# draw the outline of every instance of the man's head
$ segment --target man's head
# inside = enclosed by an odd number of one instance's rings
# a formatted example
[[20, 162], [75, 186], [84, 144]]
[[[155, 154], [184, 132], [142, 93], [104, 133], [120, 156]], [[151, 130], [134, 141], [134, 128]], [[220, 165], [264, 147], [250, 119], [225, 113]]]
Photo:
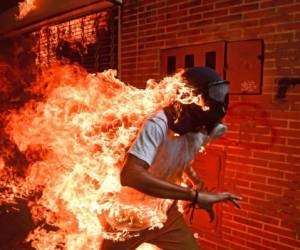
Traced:
[[199, 95], [204, 99], [205, 103], [210, 109], [205, 112], [202, 107], [194, 103], [190, 104], [182, 104], [182, 113], [180, 118], [177, 124], [174, 124], [172, 129], [176, 132], [180, 134], [184, 134], [188, 132], [195, 132], [202, 128], [206, 129], [208, 133], [212, 130], [216, 123], [220, 122], [225, 115], [228, 107], [228, 102], [229, 82], [221, 79], [217, 72], [210, 68], [206, 67], [193, 67], [184, 71], [182, 76], [186, 83], [195, 89], [195, 93]]

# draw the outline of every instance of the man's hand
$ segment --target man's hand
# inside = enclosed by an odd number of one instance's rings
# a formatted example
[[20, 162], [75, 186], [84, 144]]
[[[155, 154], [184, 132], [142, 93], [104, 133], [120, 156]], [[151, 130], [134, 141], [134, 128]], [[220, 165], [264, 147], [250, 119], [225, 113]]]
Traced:
[[223, 202], [230, 202], [235, 206], [238, 208], [240, 208], [240, 206], [239, 202], [242, 198], [233, 194], [225, 192], [221, 193], [212, 193], [200, 192], [198, 195], [197, 203], [199, 206], [201, 208], [207, 211], [210, 217], [210, 222], [212, 222], [215, 218], [215, 214], [213, 209], [213, 205], [216, 203]]

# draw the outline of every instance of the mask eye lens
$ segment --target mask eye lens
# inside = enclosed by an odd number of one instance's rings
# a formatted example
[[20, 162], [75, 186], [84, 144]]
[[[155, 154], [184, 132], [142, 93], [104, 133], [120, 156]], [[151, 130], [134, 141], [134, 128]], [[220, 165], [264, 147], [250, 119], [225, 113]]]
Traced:
[[218, 83], [218, 82], [210, 86], [209, 89], [208, 93], [210, 98], [216, 101], [220, 102], [224, 102], [227, 94], [228, 94], [229, 90], [229, 85], [227, 81], [222, 82]]

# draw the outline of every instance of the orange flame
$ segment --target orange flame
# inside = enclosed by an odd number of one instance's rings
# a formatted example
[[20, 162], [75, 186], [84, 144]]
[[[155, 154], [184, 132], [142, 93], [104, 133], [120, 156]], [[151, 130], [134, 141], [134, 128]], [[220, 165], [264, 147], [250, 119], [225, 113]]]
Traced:
[[19, 14], [15, 17], [19, 20], [23, 19], [24, 17], [28, 15], [28, 13], [35, 9], [36, 9], [36, 0], [26, 0], [23, 2], [18, 3], [19, 7]]
[[[132, 202], [139, 192], [129, 188], [121, 187], [119, 175], [125, 159], [126, 153], [146, 119], [155, 112], [175, 101], [186, 103], [194, 102], [201, 104], [200, 98], [193, 96], [193, 90], [186, 86], [179, 74], [165, 78], [160, 82], [148, 81], [146, 89], [142, 90], [128, 85], [115, 78], [115, 71], [109, 70], [102, 73], [90, 74], [78, 66], [56, 64], [44, 70], [35, 83], [28, 91], [38, 96], [30, 101], [21, 109], [12, 111], [6, 118], [6, 132], [31, 163], [24, 179], [19, 179], [8, 186], [6, 178], [13, 178], [0, 157], [0, 185], [5, 187], [10, 191], [0, 195], [0, 203], [11, 201], [17, 197], [27, 197], [34, 192], [41, 192], [40, 197], [30, 201], [30, 205], [33, 221], [41, 225], [29, 234], [27, 238], [35, 249], [51, 250], [59, 246], [65, 249], [99, 249], [102, 238], [122, 240], [138, 235], [127, 228], [145, 225], [150, 228], [161, 227], [166, 217], [166, 204], [160, 199], [149, 197], [143, 204]], [[45, 224], [52, 226], [53, 230], [46, 230]], [[118, 230], [112, 230], [113, 225], [117, 225]]]

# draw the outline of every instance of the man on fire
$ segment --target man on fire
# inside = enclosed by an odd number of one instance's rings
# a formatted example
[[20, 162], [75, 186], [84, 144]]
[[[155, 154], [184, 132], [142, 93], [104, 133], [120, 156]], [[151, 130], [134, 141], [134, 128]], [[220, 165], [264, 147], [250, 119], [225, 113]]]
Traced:
[[[201, 148], [209, 141], [223, 135], [227, 127], [220, 122], [226, 113], [228, 105], [228, 96], [229, 82], [222, 80], [214, 70], [206, 67], [194, 67], [183, 71], [182, 76], [186, 83], [193, 88], [195, 92], [203, 98], [208, 110], [195, 103], [187, 104], [176, 102], [157, 113], [147, 121], [129, 151], [127, 159], [121, 173], [121, 182], [122, 186], [128, 187], [148, 196], [160, 198], [160, 206], [165, 208], [166, 218], [162, 228], [147, 228], [147, 225], [132, 222], [127, 225], [129, 231], [135, 232], [138, 236], [122, 241], [117, 242], [105, 239], [102, 245], [102, 250], [128, 250], [135, 249], [144, 242], [150, 243], [166, 250], [194, 250], [199, 249], [191, 231], [187, 227], [182, 215], [177, 209], [177, 200], [191, 201], [193, 207], [197, 206], [207, 211], [212, 221], [215, 217], [213, 205], [220, 202], [229, 202], [239, 208], [240, 197], [230, 193], [212, 193], [203, 191], [203, 183], [193, 168], [191, 162]], [[194, 188], [180, 186], [183, 174], [187, 175], [194, 184]], [[114, 229], [117, 225], [110, 224]]]

